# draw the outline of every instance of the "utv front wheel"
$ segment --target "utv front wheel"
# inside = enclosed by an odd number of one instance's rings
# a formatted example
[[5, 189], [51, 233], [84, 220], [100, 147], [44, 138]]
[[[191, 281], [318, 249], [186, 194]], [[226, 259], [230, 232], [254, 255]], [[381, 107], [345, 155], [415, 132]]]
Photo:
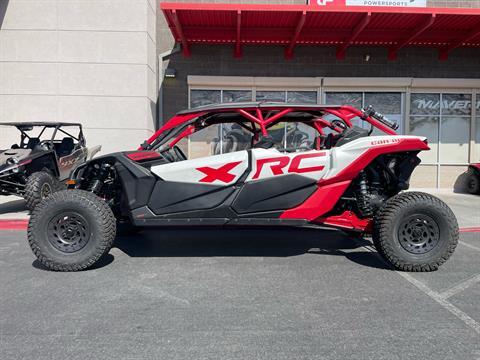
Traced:
[[27, 209], [32, 211], [41, 201], [49, 196], [53, 193], [61, 189], [61, 183], [52, 175], [48, 172], [44, 171], [40, 171], [33, 174], [28, 177], [25, 188], [25, 192], [24, 197], [26, 204]]
[[388, 200], [384, 207], [378, 211], [374, 221], [373, 242], [378, 252], [391, 264], [398, 270], [417, 272], [435, 271], [452, 255], [457, 245], [459, 233], [457, 221], [451, 209], [441, 200], [429, 194], [417, 192], [407, 192], [395, 196]]
[[480, 193], [480, 175], [475, 173], [473, 170], [469, 170], [467, 179], [466, 181], [467, 185], [467, 189], [470, 194], [476, 194]]
[[116, 235], [116, 220], [109, 206], [101, 199], [89, 192], [78, 190], [68, 190], [55, 193], [43, 201], [36, 207], [31, 216], [28, 228], [28, 238], [31, 249], [41, 263], [49, 269], [57, 271], [75, 271], [87, 269], [96, 263], [109, 252]]

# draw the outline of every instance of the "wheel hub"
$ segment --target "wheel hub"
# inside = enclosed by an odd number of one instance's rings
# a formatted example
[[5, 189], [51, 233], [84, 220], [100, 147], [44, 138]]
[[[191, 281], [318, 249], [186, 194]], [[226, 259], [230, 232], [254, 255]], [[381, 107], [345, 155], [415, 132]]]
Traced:
[[413, 254], [424, 254], [432, 250], [439, 243], [440, 236], [438, 224], [429, 216], [422, 214], [416, 214], [408, 217], [402, 221], [399, 227], [398, 234], [400, 245], [407, 251]]
[[81, 250], [88, 242], [90, 238], [90, 227], [87, 221], [83, 216], [76, 212], [65, 212], [57, 215], [50, 220], [47, 229], [47, 234], [49, 242], [51, 243], [53, 247], [62, 252], [71, 253]]

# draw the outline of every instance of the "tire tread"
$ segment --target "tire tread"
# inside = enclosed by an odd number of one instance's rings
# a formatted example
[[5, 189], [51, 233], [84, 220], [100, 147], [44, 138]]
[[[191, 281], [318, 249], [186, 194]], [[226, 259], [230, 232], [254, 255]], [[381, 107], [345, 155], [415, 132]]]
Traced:
[[[395, 196], [388, 200], [382, 209], [379, 210], [374, 220], [374, 227], [372, 235], [372, 239], [379, 254], [383, 257], [397, 269], [402, 271], [417, 272], [425, 272], [436, 271], [441, 265], [447, 261], [454, 252], [457, 246], [459, 238], [458, 223], [451, 209], [441, 200], [429, 194], [420, 192], [405, 192]], [[415, 202], [425, 205], [426, 204], [434, 207], [442, 212], [446, 219], [449, 233], [453, 235], [446, 249], [439, 258], [432, 262], [421, 264], [413, 264], [405, 261], [399, 258], [394, 250], [390, 239], [392, 235], [390, 225], [394, 220], [397, 215], [400, 208], [410, 205]]]
[[[53, 194], [38, 205], [33, 212], [30, 218], [28, 229], [28, 239], [30, 247], [37, 258], [43, 265], [52, 270], [57, 271], [78, 271], [90, 268], [108, 253], [112, 246], [116, 235], [116, 220], [110, 207], [102, 200], [92, 193], [81, 190], [64, 190]], [[62, 264], [51, 259], [43, 253], [37, 243], [37, 239], [35, 233], [38, 229], [38, 224], [39, 218], [45, 214], [49, 208], [64, 201], [74, 201], [78, 202], [83, 206], [92, 209], [96, 214], [97, 221], [100, 221], [101, 234], [94, 250], [94, 255], [84, 262], [75, 264]]]

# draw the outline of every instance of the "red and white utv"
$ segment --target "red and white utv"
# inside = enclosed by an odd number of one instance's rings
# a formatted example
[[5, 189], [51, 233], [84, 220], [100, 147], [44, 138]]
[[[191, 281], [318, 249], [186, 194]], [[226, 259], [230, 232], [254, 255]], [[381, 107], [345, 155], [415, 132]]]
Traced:
[[471, 163], [468, 168], [467, 181], [467, 189], [470, 194], [480, 194], [480, 163]]
[[[339, 229], [362, 236], [371, 235], [378, 251], [394, 268], [409, 271], [434, 271], [451, 256], [458, 242], [458, 226], [454, 215], [447, 205], [429, 194], [403, 191], [408, 189], [410, 176], [420, 161], [416, 154], [429, 148], [425, 137], [396, 135], [397, 126], [371, 108], [360, 110], [347, 106], [315, 105], [272, 103], [238, 103], [202, 107], [180, 112], [162, 127], [136, 151], [119, 152], [97, 158], [77, 168], [72, 177], [73, 189], [55, 193], [41, 203], [32, 214], [28, 234], [30, 246], [41, 263], [53, 270], [74, 271], [90, 267], [109, 251], [115, 238], [117, 222], [127, 220], [135, 227], [168, 226], [237, 226], [240, 232], [244, 226], [318, 226], [320, 237], [326, 227]], [[249, 136], [249, 144], [242, 150], [189, 160], [178, 145], [184, 139], [202, 130], [220, 124], [224, 127], [232, 124]], [[298, 143], [287, 136], [298, 132], [285, 130], [285, 136], [274, 138], [268, 132], [280, 124], [287, 129], [300, 128], [309, 136]], [[357, 122], [364, 123], [364, 127], [354, 126]], [[228, 132], [221, 137], [228, 142]], [[373, 131], [382, 135], [372, 136]]]

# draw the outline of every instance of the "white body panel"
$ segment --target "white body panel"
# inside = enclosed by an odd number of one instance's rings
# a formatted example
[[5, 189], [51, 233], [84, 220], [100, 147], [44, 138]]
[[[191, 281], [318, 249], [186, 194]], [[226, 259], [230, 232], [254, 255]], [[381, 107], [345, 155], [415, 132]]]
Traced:
[[[158, 176], [167, 181], [171, 181], [189, 183], [209, 183], [215, 185], [230, 185], [236, 182], [241, 175], [248, 169], [248, 155], [247, 151], [239, 151], [230, 153], [183, 161], [155, 166], [151, 167], [151, 171]], [[203, 182], [202, 180], [208, 175], [197, 169], [207, 167], [213, 169], [217, 169], [229, 163], [238, 162], [240, 163], [227, 172], [235, 177], [229, 181], [224, 181], [218, 180]]]
[[427, 138], [415, 136], [406, 136], [402, 135], [394, 136], [388, 135], [386, 136], [374, 136], [364, 137], [350, 142], [342, 146], [333, 148], [331, 152], [331, 161], [332, 165], [329, 171], [324, 177], [326, 179], [332, 178], [349, 165], [358, 159], [365, 152], [373, 147], [391, 146], [393, 144], [400, 142], [400, 140], [405, 139], [419, 138], [423, 141]]
[[[354, 162], [368, 150], [374, 147], [390, 146], [399, 142], [403, 139], [418, 138], [424, 141], [425, 137], [407, 136], [371, 136], [358, 139], [331, 150], [316, 150], [291, 153], [282, 153], [275, 149], [252, 149], [251, 170], [245, 181], [250, 182], [290, 174], [297, 174], [317, 180], [332, 178]], [[214, 185], [222, 185], [226, 186], [234, 184], [244, 174], [248, 167], [248, 151], [240, 151], [230, 153], [183, 161], [155, 166], [150, 170], [164, 180], [187, 183], [206, 183]]]

